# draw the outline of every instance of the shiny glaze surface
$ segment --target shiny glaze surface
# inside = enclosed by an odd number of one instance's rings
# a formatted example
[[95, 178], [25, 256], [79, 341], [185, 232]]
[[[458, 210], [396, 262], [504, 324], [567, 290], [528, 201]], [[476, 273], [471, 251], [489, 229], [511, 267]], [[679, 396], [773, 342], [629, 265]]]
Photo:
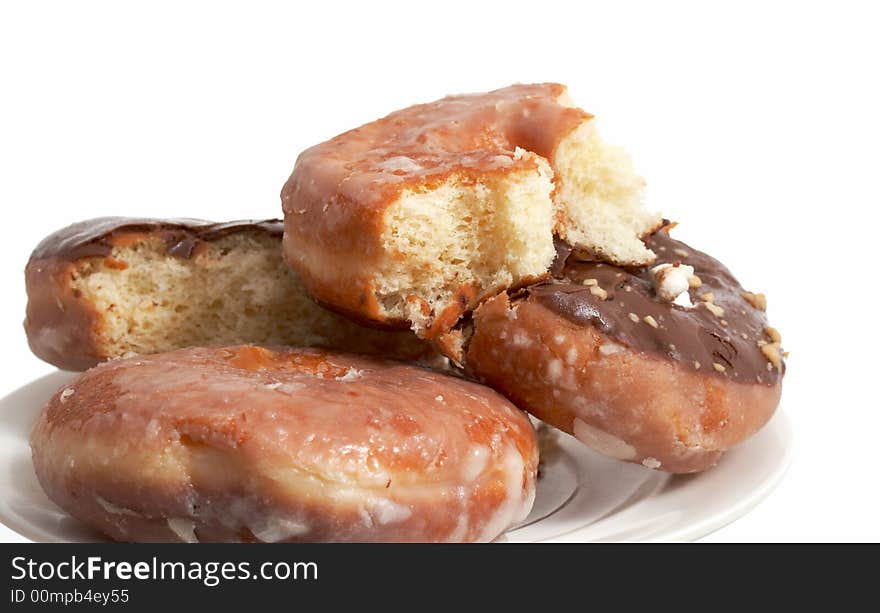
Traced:
[[[319, 351], [242, 346], [225, 348], [194, 348], [164, 354], [111, 361], [90, 370], [53, 397], [35, 429], [33, 444], [37, 473], [50, 496], [63, 507], [118, 539], [135, 539], [172, 517], [194, 524], [197, 539], [237, 540], [222, 530], [231, 529], [244, 540], [490, 540], [527, 513], [534, 497], [537, 449], [534, 431], [526, 416], [498, 394], [480, 385], [400, 363]], [[266, 518], [296, 528], [278, 538], [264, 538]], [[127, 511], [112, 518], [105, 512], [107, 505]], [[139, 519], [129, 525], [118, 525], [129, 517]]]
[[162, 237], [170, 255], [187, 258], [193, 256], [200, 242], [215, 240], [232, 233], [254, 229], [281, 236], [284, 227], [280, 220], [246, 220], [218, 223], [195, 219], [161, 219], [114, 217], [104, 217], [87, 220], [70, 225], [48, 236], [39, 243], [31, 255], [31, 260], [56, 257], [74, 260], [82, 257], [107, 256], [112, 252], [114, 237], [119, 234], [155, 233]]
[[[600, 262], [580, 261], [564, 247], [558, 247], [559, 254], [554, 279], [529, 288], [524, 292], [547, 308], [578, 324], [594, 326], [602, 333], [629, 348], [666, 357], [686, 368], [746, 383], [776, 384], [784, 372], [784, 368], [773, 368], [762, 353], [758, 342], [766, 342], [768, 324], [765, 312], [756, 308], [743, 297], [744, 290], [726, 267], [714, 258], [670, 237], [667, 231], [658, 231], [645, 241], [657, 255], [657, 261], [649, 267], [623, 268]], [[693, 307], [684, 307], [657, 297], [650, 268], [665, 263], [691, 265], [701, 281], [700, 287], [688, 290]], [[591, 278], [608, 294], [604, 298], [596, 295], [583, 282]], [[712, 304], [724, 311], [720, 315], [710, 309], [701, 297], [708, 293], [713, 294]], [[654, 317], [656, 328], [645, 321], [647, 316]], [[719, 364], [724, 370], [717, 369], [713, 364]]]

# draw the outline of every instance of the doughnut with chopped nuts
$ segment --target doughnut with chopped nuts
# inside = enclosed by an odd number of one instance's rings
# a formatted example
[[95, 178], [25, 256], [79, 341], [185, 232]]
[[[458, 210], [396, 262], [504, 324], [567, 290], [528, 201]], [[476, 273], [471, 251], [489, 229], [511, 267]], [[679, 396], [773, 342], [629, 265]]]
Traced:
[[[727, 269], [715, 259], [671, 238], [665, 229], [647, 239], [647, 246], [658, 255], [658, 263], [644, 267], [619, 267], [596, 261], [578, 261], [566, 250], [559, 251], [566, 260], [553, 279], [514, 292], [503, 293], [480, 306], [456, 340], [442, 346], [475, 377], [498, 390], [538, 418], [569, 433], [603, 454], [666, 471], [680, 473], [701, 471], [714, 465], [726, 450], [748, 438], [768, 421], [779, 403], [784, 365], [780, 334], [768, 326], [763, 304], [753, 304]], [[678, 261], [682, 272], [674, 284], [668, 283], [668, 272]], [[607, 295], [598, 296], [590, 290], [600, 286]], [[686, 282], [691, 275], [699, 276], [700, 284]], [[681, 293], [688, 293], [689, 300], [682, 304]]]
[[536, 435], [528, 417], [500, 395], [487, 387], [417, 367], [373, 358], [309, 349], [278, 349], [249, 345], [219, 348], [194, 348], [106, 362], [80, 375], [50, 400], [35, 427], [30, 441], [37, 478], [50, 499], [81, 521], [118, 541], [251, 541], [274, 542], [317, 541], [490, 541], [527, 515], [534, 501], [538, 455]]

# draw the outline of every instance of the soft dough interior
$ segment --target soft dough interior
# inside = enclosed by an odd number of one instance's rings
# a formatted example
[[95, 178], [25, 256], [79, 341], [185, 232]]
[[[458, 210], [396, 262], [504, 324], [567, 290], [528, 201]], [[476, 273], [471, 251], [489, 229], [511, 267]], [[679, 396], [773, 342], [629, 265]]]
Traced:
[[630, 158], [622, 149], [606, 144], [597, 133], [593, 120], [587, 120], [559, 142], [551, 161], [518, 148], [515, 156], [532, 158], [535, 168], [468, 182], [455, 175], [429, 189], [405, 191], [387, 210], [382, 241], [387, 256], [374, 284], [385, 317], [409, 321], [417, 334], [424, 336], [426, 328], [449, 307], [461, 301], [461, 287], [471, 288], [465, 310], [473, 308], [484, 298], [507, 288], [519, 286], [545, 276], [555, 256], [554, 234], [571, 245], [591, 251], [615, 264], [642, 265], [652, 262], [655, 256], [640, 239], [661, 225], [661, 215], [646, 210], [642, 204], [643, 180], [635, 173]]
[[470, 288], [467, 305], [472, 308], [483, 297], [530, 279], [541, 278], [556, 256], [553, 244], [554, 209], [551, 195], [553, 190], [552, 173], [547, 162], [534, 155], [534, 169], [490, 177], [474, 182], [452, 177], [433, 189], [423, 191], [407, 190], [386, 212], [383, 242], [387, 256], [381, 274], [377, 276], [376, 289], [386, 316], [412, 321], [415, 332], [422, 334], [433, 316], [439, 315], [447, 306], [454, 306], [461, 288]]
[[643, 179], [636, 174], [629, 156], [623, 149], [604, 143], [591, 120], [580, 126], [559, 143], [554, 157], [557, 185], [555, 199], [558, 219], [557, 234], [569, 244], [588, 248], [616, 264], [647, 264], [654, 260], [654, 255], [640, 239], [661, 224], [661, 216], [642, 206]]
[[189, 346], [253, 343], [303, 346], [316, 345], [358, 352], [385, 354], [395, 357], [419, 357], [426, 347], [409, 332], [388, 332], [364, 328], [320, 307], [309, 298], [298, 277], [288, 269], [282, 258], [280, 238], [258, 232], [240, 232], [207, 243], [190, 259], [168, 256], [161, 238], [151, 237], [115, 249], [109, 258], [90, 258], [74, 275], [73, 286], [99, 313], [103, 348], [107, 357], [166, 351]]

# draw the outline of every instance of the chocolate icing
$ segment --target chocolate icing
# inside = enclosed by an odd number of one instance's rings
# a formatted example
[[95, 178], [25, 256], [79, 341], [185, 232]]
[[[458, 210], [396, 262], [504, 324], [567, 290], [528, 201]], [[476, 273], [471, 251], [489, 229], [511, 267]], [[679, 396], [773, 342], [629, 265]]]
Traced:
[[107, 256], [113, 251], [113, 236], [122, 233], [157, 233], [164, 239], [168, 255], [188, 259], [194, 255], [200, 243], [215, 240], [234, 232], [253, 229], [279, 236], [283, 233], [283, 223], [279, 220], [252, 221], [248, 220], [218, 223], [195, 219], [157, 219], [114, 217], [101, 217], [73, 224], [50, 235], [41, 241], [31, 255], [31, 260], [54, 257], [72, 260], [84, 257]]
[[[657, 255], [657, 261], [649, 267], [622, 268], [605, 263], [578, 261], [564, 249], [558, 249], [559, 258], [553, 279], [525, 290], [531, 298], [569, 320], [582, 325], [591, 325], [621, 344], [632, 349], [664, 356], [679, 363], [684, 368], [747, 383], [776, 384], [784, 372], [784, 367], [768, 369], [768, 363], [757, 342], [766, 339], [764, 332], [768, 325], [765, 313], [755, 308], [742, 297], [743, 289], [726, 267], [713, 258], [671, 238], [666, 231], [660, 230], [645, 242]], [[700, 288], [688, 290], [694, 308], [687, 308], [663, 300], [656, 295], [650, 268], [659, 264], [677, 262], [692, 266], [703, 284]], [[713, 303], [725, 310], [723, 316], [717, 316], [703, 305], [700, 296], [708, 292], [714, 295]], [[595, 279], [607, 293], [606, 300], [593, 295], [583, 283], [584, 279]], [[650, 314], [659, 326], [654, 328], [642, 319]], [[723, 373], [716, 370], [713, 364], [724, 366]], [[639, 318], [633, 322], [631, 312]]]
[[550, 276], [557, 277], [561, 275], [566, 265], [568, 259], [572, 252], [572, 248], [566, 243], [558, 238], [554, 238], [554, 245], [556, 252], [556, 256], [550, 268]]

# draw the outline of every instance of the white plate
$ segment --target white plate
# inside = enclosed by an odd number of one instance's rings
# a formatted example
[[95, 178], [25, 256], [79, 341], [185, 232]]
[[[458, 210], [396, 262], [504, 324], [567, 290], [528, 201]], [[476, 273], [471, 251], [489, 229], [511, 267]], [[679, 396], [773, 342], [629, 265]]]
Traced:
[[[499, 539], [508, 542], [564, 542], [662, 540], [692, 540], [705, 535], [737, 519], [766, 497], [782, 478], [790, 462], [793, 448], [792, 430], [786, 416], [778, 411], [772, 421], [752, 439], [725, 455], [717, 467], [704, 473], [686, 476], [672, 476], [595, 454], [571, 437], [559, 433], [543, 451], [543, 465], [535, 507], [528, 519]], [[49, 501], [38, 485], [32, 466], [27, 439], [33, 422], [51, 394], [76, 375], [59, 371], [29, 383], [0, 400], [0, 524], [0, 540], [22, 542], [95, 542], [102, 538], [66, 514]]]

